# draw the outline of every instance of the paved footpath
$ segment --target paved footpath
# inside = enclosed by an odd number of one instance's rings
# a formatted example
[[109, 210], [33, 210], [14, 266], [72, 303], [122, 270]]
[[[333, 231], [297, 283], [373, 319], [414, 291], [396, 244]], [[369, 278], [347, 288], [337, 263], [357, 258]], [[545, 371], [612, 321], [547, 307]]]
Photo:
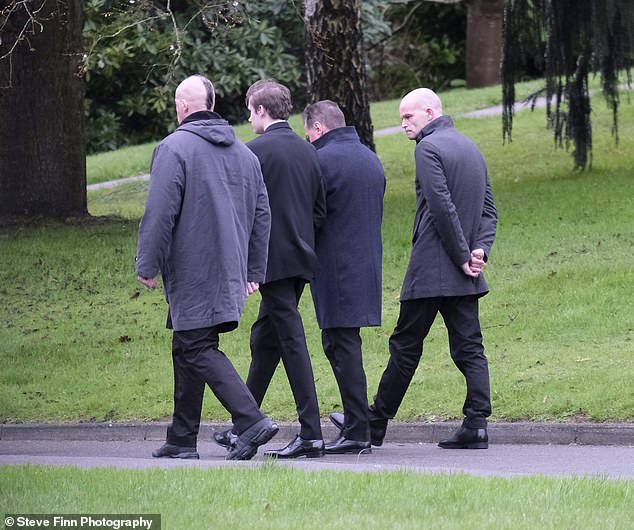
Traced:
[[[87, 191], [95, 191], [101, 189], [109, 189], [124, 184], [132, 182], [149, 180], [149, 174], [135, 176], [98, 183], [87, 185]], [[455, 117], [476, 118], [487, 117], [501, 115], [503, 111], [503, 105], [498, 105], [459, 114]], [[394, 126], [378, 129], [374, 131], [374, 137], [380, 137], [387, 136], [404, 132], [401, 125]], [[526, 109], [531, 108], [531, 104], [526, 102], [517, 102], [514, 107], [514, 112], [519, 112]], [[546, 99], [542, 97], [535, 100], [534, 108], [546, 107]]]
[[[634, 480], [634, 424], [491, 424], [489, 431], [491, 442], [489, 450], [444, 450], [437, 447], [437, 441], [453, 431], [457, 424], [448, 422], [440, 424], [395, 423], [388, 431], [385, 444], [379, 448], [372, 448], [371, 454], [353, 455], [329, 455], [320, 459], [281, 461], [277, 464], [309, 471], [333, 470], [360, 472], [378, 472], [404, 470], [420, 473], [465, 473], [480, 476], [497, 476], [508, 477], [532, 475], [561, 476], [596, 476], [605, 478]], [[229, 466], [256, 467], [267, 460], [261, 456], [264, 449], [283, 447], [292, 437], [298, 426], [284, 423], [277, 437], [261, 449], [253, 460], [246, 462], [225, 461], [226, 451], [211, 441], [211, 431], [226, 427], [221, 424], [205, 424], [202, 429], [198, 448], [201, 459], [197, 461], [185, 461], [151, 458], [151, 451], [163, 442], [166, 424], [15, 425], [3, 425], [0, 434], [0, 465], [32, 464], [57, 466], [68, 465], [85, 468], [102, 466], [133, 469], [189, 467], [206, 468]], [[328, 439], [336, 435], [333, 427], [324, 424], [324, 436]]]

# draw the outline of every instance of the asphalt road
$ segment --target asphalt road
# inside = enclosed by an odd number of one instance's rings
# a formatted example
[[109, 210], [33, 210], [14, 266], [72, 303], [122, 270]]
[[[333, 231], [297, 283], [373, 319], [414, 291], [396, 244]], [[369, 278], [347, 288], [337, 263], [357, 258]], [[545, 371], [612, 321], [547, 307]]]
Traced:
[[[634, 446], [540, 445], [491, 444], [488, 450], [444, 450], [431, 443], [387, 443], [379, 448], [373, 448], [370, 455], [328, 455], [321, 459], [279, 461], [279, 465], [286, 465], [308, 471], [334, 470], [360, 472], [377, 472], [407, 470], [419, 473], [465, 473], [473, 475], [510, 477], [533, 475], [560, 476], [596, 476], [613, 479], [634, 479]], [[226, 466], [258, 466], [267, 460], [262, 457], [263, 448], [252, 461], [245, 462], [225, 461], [226, 451], [212, 442], [200, 442], [198, 448], [201, 459], [196, 461], [151, 458], [151, 451], [160, 445], [161, 441], [107, 441], [39, 440], [0, 440], [0, 465], [33, 464], [37, 465], [91, 467], [110, 467], [131, 469], [188, 467], [207, 468]], [[264, 448], [277, 448], [285, 445], [286, 440], [273, 441]]]

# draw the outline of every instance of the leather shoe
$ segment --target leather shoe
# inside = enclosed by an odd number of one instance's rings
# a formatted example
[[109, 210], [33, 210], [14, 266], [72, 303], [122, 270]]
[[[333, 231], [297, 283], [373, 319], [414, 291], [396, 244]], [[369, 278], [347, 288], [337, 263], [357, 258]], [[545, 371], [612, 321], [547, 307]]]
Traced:
[[266, 417], [254, 424], [241, 434], [237, 436], [237, 440], [231, 449], [226, 460], [250, 460], [257, 452], [258, 447], [266, 443], [278, 433], [279, 426]]
[[449, 439], [439, 442], [438, 446], [447, 449], [488, 449], [488, 437], [487, 430], [484, 428], [474, 429], [462, 427]]
[[306, 440], [297, 435], [295, 439], [282, 449], [266, 451], [264, 455], [269, 457], [281, 459], [287, 459], [298, 458], [304, 456], [307, 458], [318, 458], [324, 456], [324, 443], [322, 439], [310, 440]]
[[329, 418], [331, 422], [334, 426], [340, 430], [343, 430], [344, 426], [345, 418], [343, 413], [339, 412], [333, 412], [329, 414]]
[[363, 453], [371, 453], [371, 444], [367, 441], [359, 441], [347, 439], [343, 436], [339, 436], [337, 439], [325, 444], [325, 454], [339, 454], [352, 453], [356, 454]]
[[[371, 445], [379, 447], [383, 444], [383, 440], [386, 434], [387, 426], [387, 419], [372, 419], [372, 416], [369, 421], [370, 431]], [[339, 412], [334, 412], [329, 415], [330, 422], [340, 430], [343, 430], [345, 418], [343, 413]], [[372, 415], [372, 411], [370, 411], [370, 416]]]
[[230, 451], [233, 447], [238, 439], [237, 435], [233, 433], [231, 429], [227, 429], [227, 430], [215, 432], [213, 434], [213, 440], [219, 445]]
[[199, 459], [199, 455], [196, 450], [196, 447], [184, 447], [166, 443], [164, 443], [160, 448], [152, 452], [152, 456], [156, 458], [168, 458], [191, 459]]

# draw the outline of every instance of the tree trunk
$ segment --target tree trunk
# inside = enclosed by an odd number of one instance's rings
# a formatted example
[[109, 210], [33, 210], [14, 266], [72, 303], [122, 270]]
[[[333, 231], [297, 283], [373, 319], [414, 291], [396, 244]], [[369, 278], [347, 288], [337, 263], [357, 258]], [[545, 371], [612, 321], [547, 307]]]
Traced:
[[307, 35], [306, 46], [307, 97], [309, 104], [324, 99], [330, 99], [337, 103], [343, 111], [347, 124], [355, 126], [361, 141], [374, 151], [373, 129], [370, 114], [363, 47], [363, 41], [359, 0], [305, 0], [305, 26]]
[[[9, 53], [14, 44], [18, 43], [8, 57], [0, 62], [0, 217], [56, 217], [87, 215], [84, 121], [84, 82], [80, 74], [80, 65], [82, 58], [82, 0], [30, 0], [24, 3], [32, 11], [44, 3], [43, 9], [36, 15], [42, 26], [28, 24], [29, 17], [24, 7], [16, 9], [1, 32], [0, 57]], [[21, 30], [25, 25], [35, 30], [24, 33], [24, 38], [18, 42]]]
[[504, 6], [504, 0], [468, 0], [467, 40], [466, 47], [466, 80], [468, 88], [475, 88], [499, 84], [501, 80], [500, 70], [502, 46], [502, 30]]

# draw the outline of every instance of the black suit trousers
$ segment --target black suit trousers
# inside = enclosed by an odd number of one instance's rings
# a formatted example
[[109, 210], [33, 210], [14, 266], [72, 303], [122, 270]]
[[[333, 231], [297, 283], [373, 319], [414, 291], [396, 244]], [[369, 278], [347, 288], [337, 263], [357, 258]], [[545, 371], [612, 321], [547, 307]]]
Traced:
[[485, 428], [491, 411], [488, 363], [484, 350], [479, 320], [477, 296], [464, 296], [462, 297], [447, 297], [427, 298], [403, 301], [401, 305], [398, 323], [389, 341], [390, 358], [381, 379], [373, 407], [374, 413], [384, 418], [393, 418], [397, 412], [422, 356], [423, 343], [438, 312], [442, 314], [448, 333], [451, 358], [466, 379], [467, 393], [463, 408], [464, 419], [463, 426], [469, 428]]
[[205, 385], [208, 384], [214, 394], [231, 415], [235, 431], [238, 435], [265, 416], [259, 409], [258, 405], [230, 361], [219, 348], [219, 335], [216, 328], [204, 328], [185, 331], [177, 331], [173, 332], [172, 351], [174, 370], [174, 412], [172, 422], [167, 432], [167, 442], [176, 445], [195, 448], [199, 430]]
[[306, 281], [300, 278], [293, 277], [266, 283], [260, 287], [262, 299], [258, 317], [251, 330], [251, 349], [252, 359], [246, 384], [260, 406], [280, 360], [282, 360], [294, 398], [301, 428], [300, 437], [311, 440], [322, 438], [319, 411], [311, 362], [306, 342], [303, 324], [298, 306]]
[[362, 342], [358, 327], [350, 328], [329, 328], [322, 330], [322, 341], [325, 354], [331, 364], [339, 389], [343, 406], [345, 423], [341, 434], [347, 439], [359, 441], [370, 441], [370, 433], [368, 419], [367, 383], [362, 360]]

